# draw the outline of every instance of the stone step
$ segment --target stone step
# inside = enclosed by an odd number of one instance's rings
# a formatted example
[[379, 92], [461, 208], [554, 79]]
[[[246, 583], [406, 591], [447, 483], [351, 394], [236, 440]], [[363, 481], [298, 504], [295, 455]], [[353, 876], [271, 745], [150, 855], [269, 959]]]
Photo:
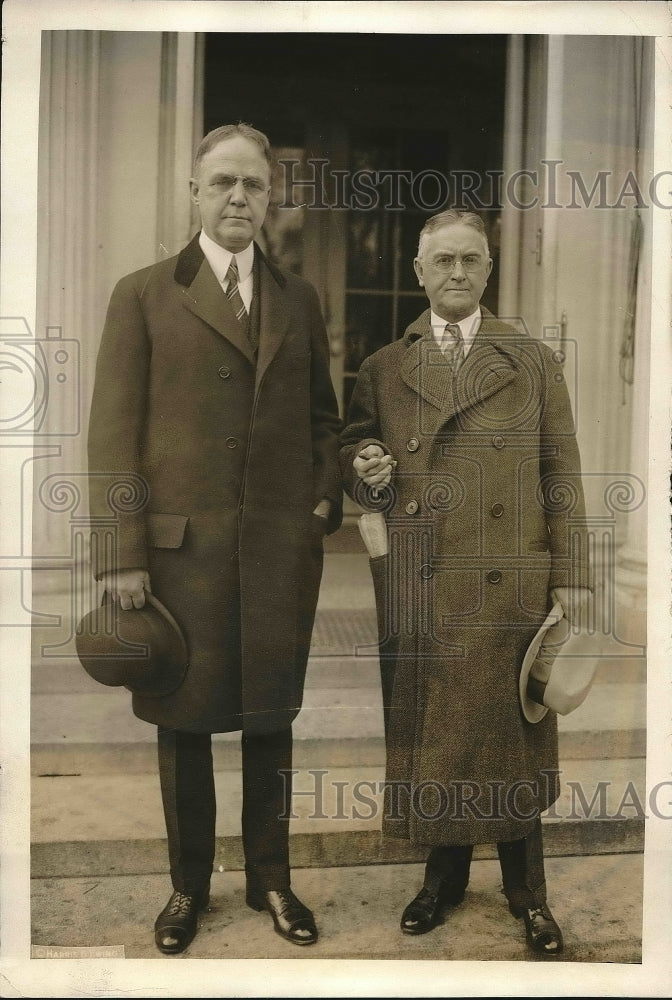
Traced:
[[[269, 991], [287, 996], [308, 996], [311, 980], [319, 995], [419, 996], [421, 992], [446, 996], [488, 995], [504, 975], [511, 976], [511, 994], [521, 995], [521, 988], [530, 995], [574, 995], [580, 978], [586, 994], [668, 996], [670, 963], [651, 956], [667, 956], [667, 940], [659, 905], [655, 914], [656, 941], [646, 929], [646, 951], [642, 954], [642, 906], [644, 855], [635, 853], [594, 856], [547, 856], [546, 871], [551, 907], [563, 930], [565, 945], [561, 966], [536, 963], [524, 943], [523, 926], [510, 916], [501, 889], [501, 868], [495, 859], [472, 862], [467, 897], [432, 934], [413, 936], [399, 933], [399, 915], [422, 883], [423, 864], [396, 864], [294, 869], [291, 879], [298, 896], [314, 909], [321, 938], [315, 948], [292, 948], [271, 930], [270, 920], [245, 906], [245, 879], [243, 871], [213, 872], [210, 903], [197, 936], [184, 955], [184, 967], [165, 960], [156, 949], [152, 929], [154, 918], [166, 901], [170, 884], [164, 871], [144, 875], [34, 878], [31, 884], [31, 957], [54, 959], [43, 974], [53, 996], [59, 971], [66, 965], [61, 996], [174, 996], [180, 984], [188, 996], [269, 996]], [[36, 962], [32, 962], [30, 982], [19, 984], [16, 973], [11, 980], [14, 996], [36, 996]], [[109, 958], [137, 960], [123, 981], [123, 967]], [[63, 959], [105, 959], [107, 964], [77, 961], [64, 963]], [[664, 856], [657, 865], [663, 879], [666, 873]], [[647, 856], [646, 873], [650, 880], [652, 858]], [[73, 852], [81, 856], [82, 845], [74, 845]], [[492, 963], [511, 963], [501, 969]]]
[[[157, 764], [157, 752], [155, 735], [143, 742], [118, 743], [53, 743], [33, 744], [31, 748], [31, 773], [35, 776], [78, 776], [155, 773]], [[385, 740], [381, 736], [326, 739], [294, 739], [293, 765], [300, 768], [348, 767], [356, 763], [365, 766], [385, 766]], [[560, 764], [574, 760], [607, 760], [616, 758], [633, 759], [644, 758], [646, 753], [646, 733], [644, 729], [625, 731], [597, 731], [561, 732], [559, 736]], [[242, 762], [238, 733], [235, 738], [213, 738], [213, 761], [215, 771], [237, 770]]]
[[[31, 763], [33, 774], [142, 773], [156, 768], [155, 728], [135, 718], [130, 708], [130, 697], [127, 690], [101, 687], [80, 671], [89, 690], [72, 692], [56, 689], [33, 695], [31, 717]], [[359, 763], [369, 765], [384, 764], [383, 714], [379, 687], [372, 684], [363, 688], [333, 687], [307, 687], [303, 707], [294, 724], [295, 760], [300, 767], [346, 766]], [[582, 706], [568, 716], [558, 718], [560, 760], [644, 757], [646, 750], [646, 691], [644, 683], [597, 682]], [[219, 770], [239, 767], [240, 733], [226, 733], [213, 735], [214, 766]]]
[[[32, 781], [33, 843], [71, 840], [148, 839], [162, 836], [164, 829], [158, 777], [155, 773], [109, 774], [101, 781], [99, 775], [35, 776]], [[295, 767], [292, 833], [328, 833], [349, 830], [380, 829], [384, 767], [380, 765], [314, 768]], [[645, 761], [640, 759], [584, 760], [565, 762], [560, 771], [561, 794], [547, 818], [549, 823], [577, 820], [613, 821], [617, 819], [643, 818], [646, 800]], [[217, 835], [225, 837], [238, 833], [242, 800], [242, 782], [239, 770], [227, 770], [216, 773], [216, 792], [220, 806], [217, 822]], [[625, 802], [628, 792], [637, 797], [630, 806]], [[70, 803], [70, 808], [63, 809], [63, 801]]]
[[[37, 843], [31, 846], [31, 875], [33, 879], [168, 874], [166, 839], [138, 840], [121, 840]], [[347, 831], [343, 833], [293, 834], [290, 838], [290, 862], [293, 869], [301, 869], [422, 863], [426, 860], [427, 848], [410, 845], [405, 842], [383, 841], [378, 831]], [[645, 819], [625, 819], [600, 823], [590, 820], [565, 822], [562, 826], [546, 824], [544, 835], [545, 857], [593, 856], [643, 853]], [[215, 871], [244, 871], [244, 856], [241, 836], [216, 837]], [[495, 859], [497, 855], [495, 846], [477, 845], [473, 854], [476, 860]]]
[[[129, 692], [122, 688], [106, 688], [90, 680], [85, 691], [69, 692], [50, 691], [32, 696], [31, 737], [33, 743], [119, 743], [152, 741], [155, 728], [134, 717], [131, 710]], [[343, 739], [381, 736], [383, 732], [382, 702], [379, 685], [365, 687], [306, 687], [302, 708], [294, 724], [296, 739]], [[642, 682], [616, 682], [595, 684], [584, 703], [568, 715], [558, 717], [559, 732], [642, 730], [646, 724], [646, 687]], [[216, 734], [215, 739], [238, 738], [236, 734]]]
[[[375, 602], [368, 557], [365, 552], [334, 551], [325, 553], [324, 565], [313, 638], [313, 655], [318, 656], [353, 656], [358, 646], [375, 643], [376, 637]], [[75, 656], [72, 627], [74, 597], [67, 589], [69, 574], [42, 568], [33, 575], [32, 611], [34, 646], [33, 663], [56, 662], [59, 656]], [[569, 641], [582, 647], [587, 655], [610, 656], [620, 664], [643, 657], [643, 647], [632, 645], [617, 636], [621, 623], [605, 611], [598, 600], [595, 606], [596, 620], [590, 632]], [[98, 599], [97, 595], [77, 591], [77, 602], [83, 606], [75, 613], [80, 614]], [[599, 618], [608, 634], [597, 632]], [[42, 654], [42, 647], [48, 647], [46, 659]]]
[[[379, 662], [375, 652], [358, 656], [330, 655], [311, 655], [306, 674], [306, 688], [376, 688], [380, 686]], [[50, 662], [38, 662], [33, 665], [31, 679], [31, 691], [33, 695], [90, 693], [100, 692], [100, 687], [83, 669], [78, 660], [67, 657]], [[595, 683], [643, 683], [646, 679], [646, 663], [636, 658], [616, 663], [606, 659], [596, 665]]]
[[[32, 778], [32, 875], [38, 877], [149, 873], [166, 870], [165, 833], [157, 774], [139, 774], [95, 775]], [[381, 839], [383, 766], [350, 767], [320, 770], [296, 768], [290, 834], [294, 867], [395, 863], [423, 860], [427, 849]], [[548, 855], [595, 854], [643, 850], [644, 817], [647, 808], [644, 759], [574, 761], [562, 767], [560, 797], [545, 817], [545, 842]], [[240, 827], [242, 792], [239, 772], [221, 771], [216, 773], [217, 813], [217, 864], [228, 870], [243, 866]], [[478, 848], [479, 857], [494, 857], [494, 848], [484, 845]]]

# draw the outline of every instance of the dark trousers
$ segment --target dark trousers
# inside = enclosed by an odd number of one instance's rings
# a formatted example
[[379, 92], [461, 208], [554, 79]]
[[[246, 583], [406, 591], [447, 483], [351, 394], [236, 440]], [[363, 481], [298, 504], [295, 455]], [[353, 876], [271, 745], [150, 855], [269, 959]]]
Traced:
[[[215, 857], [215, 827], [216, 809], [211, 734], [196, 734], [158, 728], [159, 773], [167, 833], [171, 877], [174, 888], [186, 894], [194, 894], [209, 885]], [[289, 818], [291, 811], [292, 776], [292, 728], [268, 735], [242, 736], [242, 766], [243, 788], [242, 833], [247, 879], [261, 889], [289, 888], [290, 881], [289, 852]]]
[[[512, 907], [529, 907], [539, 905], [546, 901], [546, 890], [541, 819], [537, 819], [534, 830], [526, 837], [513, 841], [497, 843], [504, 893]], [[432, 848], [426, 864], [425, 881], [427, 888], [436, 888], [439, 882], [446, 882], [459, 891], [463, 891], [467, 887], [473, 850], [473, 845], [459, 846], [442, 846]]]

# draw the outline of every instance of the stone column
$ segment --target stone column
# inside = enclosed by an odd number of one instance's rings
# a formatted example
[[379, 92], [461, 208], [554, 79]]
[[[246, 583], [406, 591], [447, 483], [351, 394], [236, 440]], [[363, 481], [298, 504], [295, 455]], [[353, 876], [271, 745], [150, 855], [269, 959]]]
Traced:
[[[51, 444], [49, 462], [37, 460], [33, 463], [34, 510], [33, 523], [33, 558], [35, 566], [48, 565], [57, 555], [69, 556], [70, 530], [43, 500], [42, 481], [53, 471], [80, 481], [85, 465], [85, 414], [83, 404], [83, 389], [92, 352], [92, 332], [96, 319], [96, 233], [98, 193], [97, 153], [100, 106], [101, 33], [96, 31], [52, 31], [43, 33], [42, 80], [40, 102], [37, 254], [38, 286], [35, 334], [42, 350], [46, 403], [35, 431], [36, 441]], [[39, 590], [40, 573], [34, 583]]]
[[197, 227], [196, 211], [189, 197], [189, 182], [194, 151], [202, 137], [203, 119], [202, 79], [203, 75], [203, 36], [187, 33], [165, 32], [162, 39], [158, 173], [157, 243], [160, 256], [170, 256], [180, 251], [190, 239]]
[[[617, 613], [620, 631], [625, 640], [645, 646], [647, 635], [646, 593], [647, 575], [647, 526], [649, 484], [648, 480], [649, 438], [651, 423], [649, 400], [650, 396], [652, 312], [653, 213], [658, 210], [651, 204], [641, 211], [642, 234], [638, 268], [631, 384], [626, 389], [631, 398], [630, 471], [643, 483], [645, 500], [629, 512], [626, 522], [624, 542], [617, 551], [615, 576]], [[642, 190], [648, 190], [648, 183], [654, 172], [654, 53], [645, 45], [641, 51], [639, 145], [638, 179]]]
[[96, 358], [110, 292], [121, 276], [180, 250], [192, 234], [188, 186], [194, 143], [202, 128], [202, 44], [194, 33], [56, 31], [44, 32], [40, 116], [37, 337], [41, 339], [48, 396], [36, 441], [50, 446], [35, 452], [33, 463], [33, 552], [35, 593], [74, 592], [88, 586], [88, 553], [80, 543], [73, 551], [73, 532], [83, 539], [88, 511], [86, 437]]

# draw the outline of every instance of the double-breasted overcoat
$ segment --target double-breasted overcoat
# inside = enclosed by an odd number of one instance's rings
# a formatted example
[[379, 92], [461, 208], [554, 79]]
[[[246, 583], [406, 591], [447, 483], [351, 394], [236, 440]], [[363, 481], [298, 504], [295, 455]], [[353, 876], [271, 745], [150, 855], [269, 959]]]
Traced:
[[[250, 321], [260, 333], [258, 358], [195, 238], [181, 254], [123, 278], [112, 294], [99, 352], [89, 428], [90, 507], [93, 520], [92, 555], [96, 576], [113, 568], [147, 568], [153, 592], [170, 610], [185, 632], [190, 654], [188, 675], [176, 693], [158, 699], [133, 695], [133, 710], [138, 717], [164, 727], [195, 732], [247, 731], [270, 732], [287, 727], [299, 711], [322, 566], [322, 535], [339, 527], [342, 509], [338, 449], [339, 415], [329, 372], [329, 346], [316, 292], [309, 283], [272, 265], [255, 246], [254, 293]], [[312, 512], [324, 497], [330, 501], [329, 522]], [[111, 521], [115, 533], [114, 546], [101, 541]]]
[[[387, 761], [384, 832], [423, 844], [465, 844], [518, 839], [530, 832], [538, 815], [557, 798], [557, 722], [552, 712], [536, 725], [526, 722], [519, 705], [518, 680], [524, 653], [549, 609], [549, 592], [554, 586], [588, 586], [584, 505], [574, 424], [560, 354], [483, 311], [481, 326], [455, 380], [431, 333], [429, 309], [408, 328], [403, 338], [371, 355], [361, 366], [342, 437], [341, 462], [347, 490], [363, 507], [385, 511], [389, 554], [371, 560], [379, 615], [381, 665], [386, 713]], [[353, 460], [362, 448], [375, 441], [398, 461], [390, 485], [373, 494], [354, 473]]]

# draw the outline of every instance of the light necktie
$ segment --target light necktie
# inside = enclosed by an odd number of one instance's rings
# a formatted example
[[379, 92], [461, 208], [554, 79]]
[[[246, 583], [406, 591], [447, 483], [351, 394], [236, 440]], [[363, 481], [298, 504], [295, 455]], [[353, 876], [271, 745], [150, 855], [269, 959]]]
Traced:
[[460, 365], [464, 359], [464, 341], [459, 325], [453, 324], [447, 324], [442, 338], [441, 349], [446, 359], [451, 366], [453, 375], [456, 375]]

